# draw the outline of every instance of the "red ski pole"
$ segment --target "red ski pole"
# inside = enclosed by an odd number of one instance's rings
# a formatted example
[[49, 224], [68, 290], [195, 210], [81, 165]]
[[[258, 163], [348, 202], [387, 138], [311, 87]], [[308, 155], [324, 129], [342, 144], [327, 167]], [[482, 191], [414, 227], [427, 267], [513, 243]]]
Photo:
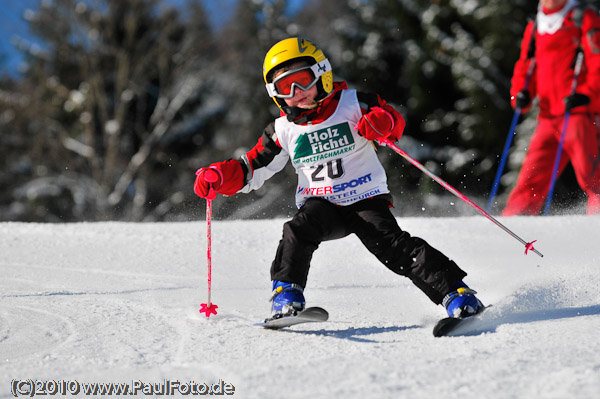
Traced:
[[[213, 198], [207, 198], [206, 209], [207, 231], [207, 259], [208, 281], [207, 279], [208, 287], [208, 298], [207, 303], [202, 303], [199, 312], [204, 313], [208, 318], [212, 314], [216, 315], [218, 306], [211, 302], [212, 265], [211, 264], [212, 259], [211, 254], [212, 239], [211, 234], [212, 201]], [[207, 182], [212, 183], [216, 182], [219, 178], [218, 174], [215, 170], [209, 169], [201, 170], [205, 175], [204, 177]]]
[[420, 163], [405, 152], [393, 143], [387, 139], [380, 142], [381, 145], [387, 146], [404, 158], [414, 166], [430, 177], [460, 199], [475, 209], [481, 214], [491, 221], [525, 246], [525, 255], [531, 250], [541, 257], [544, 256], [532, 246], [535, 241], [527, 242], [509, 229], [460, 192], [433, 173], [427, 169]]

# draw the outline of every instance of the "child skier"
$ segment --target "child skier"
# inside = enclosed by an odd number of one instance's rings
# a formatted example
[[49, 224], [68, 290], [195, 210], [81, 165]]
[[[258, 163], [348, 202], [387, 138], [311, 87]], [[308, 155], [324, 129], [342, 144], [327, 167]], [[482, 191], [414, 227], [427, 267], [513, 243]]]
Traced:
[[321, 50], [308, 40], [296, 37], [280, 41], [269, 50], [264, 60], [263, 73], [267, 91], [281, 110], [281, 116], [266, 127], [256, 146], [240, 158], [214, 163], [197, 171], [194, 190], [201, 198], [214, 198], [216, 194], [231, 195], [260, 188], [264, 182], [291, 161], [298, 175], [296, 202], [299, 209], [296, 215], [284, 225], [282, 238], [271, 266], [272, 292], [272, 318], [294, 315], [305, 308], [304, 290], [313, 253], [322, 241], [338, 239], [354, 233], [371, 253], [393, 272], [407, 277], [435, 303], [444, 305], [450, 317], [464, 317], [478, 313], [484, 307], [462, 280], [467, 275], [453, 261], [421, 239], [401, 230], [390, 210], [392, 199], [387, 186], [385, 172], [370, 141], [388, 139], [394, 142], [401, 137], [405, 124], [403, 117], [379, 96], [348, 90], [346, 82], [334, 82], [331, 65]]

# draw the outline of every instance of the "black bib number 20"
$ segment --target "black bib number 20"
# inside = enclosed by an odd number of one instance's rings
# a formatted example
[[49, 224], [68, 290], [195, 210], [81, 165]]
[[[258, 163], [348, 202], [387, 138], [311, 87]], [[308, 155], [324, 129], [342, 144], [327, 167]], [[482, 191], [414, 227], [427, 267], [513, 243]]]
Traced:
[[310, 175], [313, 182], [324, 181], [326, 176], [331, 179], [336, 179], [342, 177], [344, 173], [342, 163], [342, 159], [338, 159], [329, 161], [325, 164], [318, 164], [315, 168], [314, 172]]

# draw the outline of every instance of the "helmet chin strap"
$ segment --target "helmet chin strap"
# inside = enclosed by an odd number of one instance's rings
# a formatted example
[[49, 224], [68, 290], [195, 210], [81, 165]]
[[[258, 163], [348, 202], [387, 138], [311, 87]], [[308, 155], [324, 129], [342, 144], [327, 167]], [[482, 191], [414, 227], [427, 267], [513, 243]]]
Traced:
[[293, 106], [282, 105], [281, 108], [286, 115], [288, 121], [293, 122], [299, 124], [305, 123], [309, 121], [309, 117], [315, 112], [326, 98], [334, 92], [327, 94], [319, 87], [319, 93], [313, 105], [313, 107], [309, 108], [291, 107]]
[[293, 106], [283, 106], [281, 107], [284, 113], [286, 114], [288, 121], [298, 123], [305, 123], [309, 120], [307, 118], [311, 115], [313, 111], [317, 109], [320, 104], [320, 102], [315, 101], [310, 108], [304, 108]]
[[[286, 115], [289, 122], [302, 123], [307, 123], [310, 112], [305, 112], [311, 109], [305, 109], [297, 107], [285, 106], [282, 109]], [[303, 112], [305, 114], [302, 116]]]

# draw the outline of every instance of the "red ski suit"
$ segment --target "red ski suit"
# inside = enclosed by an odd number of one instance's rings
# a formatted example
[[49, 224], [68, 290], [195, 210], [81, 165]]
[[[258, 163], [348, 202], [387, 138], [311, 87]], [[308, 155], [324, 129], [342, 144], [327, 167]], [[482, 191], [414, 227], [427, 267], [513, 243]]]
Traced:
[[[577, 49], [580, 45], [584, 55], [582, 68], [578, 80], [576, 92], [590, 97], [590, 105], [576, 107], [571, 110], [558, 172], [561, 173], [570, 161], [574, 169], [579, 184], [588, 196], [587, 214], [600, 213], [600, 159], [599, 155], [600, 133], [598, 114], [600, 110], [600, 19], [594, 10], [585, 9], [579, 26], [573, 19], [576, 6], [566, 14], [561, 27], [554, 33], [540, 33], [533, 21], [527, 25], [522, 42], [520, 58], [515, 64], [511, 87], [511, 103], [516, 108], [515, 96], [524, 88], [531, 59], [527, 58], [532, 35], [535, 42], [535, 67], [527, 88], [532, 98], [538, 97], [539, 103], [538, 123], [526, 154], [516, 186], [510, 194], [502, 216], [539, 214], [549, 191], [554, 162], [558, 150], [565, 114], [565, 98], [571, 94], [574, 77], [574, 67]], [[522, 111], [528, 111], [530, 106]]]

